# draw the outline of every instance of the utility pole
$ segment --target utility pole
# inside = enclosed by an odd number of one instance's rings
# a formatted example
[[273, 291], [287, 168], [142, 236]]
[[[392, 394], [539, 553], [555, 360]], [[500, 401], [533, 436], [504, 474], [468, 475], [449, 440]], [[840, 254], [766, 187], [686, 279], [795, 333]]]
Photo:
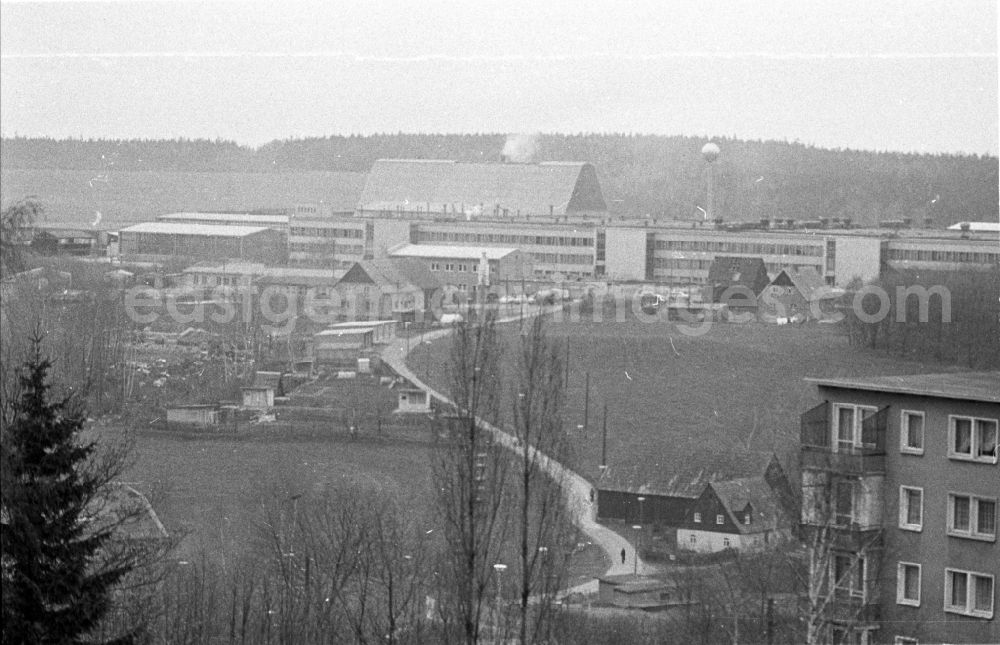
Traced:
[[584, 414], [584, 435], [586, 435], [588, 429], [589, 411], [589, 393], [590, 385], [589, 372], [585, 372], [585, 391]]
[[602, 448], [601, 467], [602, 469], [607, 467], [607, 461], [606, 457], [607, 447], [607, 419], [608, 411], [607, 404], [605, 401], [603, 408]]
[[568, 388], [569, 378], [570, 354], [570, 340], [568, 335], [566, 340], [565, 355], [565, 369], [564, 388]]

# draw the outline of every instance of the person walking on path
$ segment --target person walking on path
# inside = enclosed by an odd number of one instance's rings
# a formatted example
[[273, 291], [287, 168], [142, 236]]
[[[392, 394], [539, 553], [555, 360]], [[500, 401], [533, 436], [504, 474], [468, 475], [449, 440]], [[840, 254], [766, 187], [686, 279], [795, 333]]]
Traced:
[[623, 548], [621, 551], [620, 555], [621, 555], [622, 564], [625, 564], [626, 556], [626, 550]]

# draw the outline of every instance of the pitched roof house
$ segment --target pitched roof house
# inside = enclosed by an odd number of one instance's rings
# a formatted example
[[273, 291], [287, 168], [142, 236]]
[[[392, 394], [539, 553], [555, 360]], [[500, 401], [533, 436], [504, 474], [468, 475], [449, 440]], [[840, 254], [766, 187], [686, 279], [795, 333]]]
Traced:
[[790, 492], [786, 476], [773, 452], [707, 452], [689, 453], [680, 451], [671, 455], [664, 455], [656, 471], [636, 465], [620, 466], [613, 465], [605, 469], [596, 486], [598, 493], [598, 519], [617, 519], [626, 521], [680, 527], [691, 515], [693, 507], [709, 485], [750, 477], [760, 477], [783, 495]]
[[337, 283], [336, 288], [340, 295], [343, 307], [342, 317], [348, 320], [380, 320], [391, 319], [409, 322], [425, 319], [433, 292], [441, 287], [441, 283], [424, 262], [409, 258], [389, 258], [360, 261], [353, 264]]
[[501, 217], [588, 215], [600, 216], [606, 214], [607, 208], [594, 167], [587, 162], [546, 162], [535, 164], [505, 163], [464, 163], [447, 160], [380, 159], [373, 164], [358, 203], [357, 214], [395, 214], [399, 216], [458, 215], [471, 218], [483, 215]]
[[756, 308], [756, 298], [771, 281], [762, 258], [756, 257], [717, 256], [710, 266], [707, 281], [705, 299], [714, 303], [725, 303], [731, 307]]
[[829, 286], [813, 267], [786, 267], [780, 271], [758, 296], [758, 313], [761, 318], [768, 321], [783, 319], [789, 320], [794, 319], [805, 320], [823, 317], [822, 301], [844, 293], [840, 290]]
[[782, 495], [763, 475], [709, 483], [691, 508], [689, 514], [677, 529], [677, 543], [680, 548], [703, 552], [713, 552], [727, 549], [752, 550], [792, 537], [792, 514], [782, 501]]

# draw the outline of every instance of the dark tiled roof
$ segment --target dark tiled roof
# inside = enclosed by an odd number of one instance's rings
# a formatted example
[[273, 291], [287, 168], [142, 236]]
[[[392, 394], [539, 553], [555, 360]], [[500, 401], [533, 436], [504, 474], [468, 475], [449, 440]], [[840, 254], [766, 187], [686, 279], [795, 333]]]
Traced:
[[691, 498], [698, 498], [709, 483], [745, 477], [762, 476], [776, 456], [769, 452], [739, 452], [727, 451], [712, 453], [706, 451], [697, 453], [677, 453], [663, 456], [657, 469], [653, 470], [633, 464], [626, 466], [609, 466], [598, 480], [597, 489], [602, 490]]
[[966, 372], [893, 376], [846, 378], [807, 378], [806, 381], [822, 386], [881, 392], [906, 394], [973, 401], [1000, 403], [1000, 370], [990, 372]]
[[[725, 481], [715, 482], [710, 485], [742, 533], [753, 533], [781, 528], [789, 526], [790, 520], [781, 505], [779, 497], [762, 476], [756, 476]], [[748, 504], [753, 508], [750, 526], [745, 524], [741, 512]]]
[[761, 257], [752, 257], [717, 256], [710, 266], [707, 280], [707, 284], [719, 287], [747, 287], [757, 296], [767, 285], [769, 281], [765, 265]]
[[346, 284], [355, 283], [370, 283], [382, 286], [404, 287], [408, 285], [422, 289], [435, 289], [441, 286], [441, 282], [433, 274], [425, 262], [411, 258], [386, 258], [388, 259], [366, 260], [355, 263], [339, 281]]
[[768, 286], [774, 285], [785, 286], [794, 286], [807, 301], [813, 301], [820, 290], [828, 288], [824, 280], [813, 267], [802, 267], [798, 269], [787, 267], [780, 271]]
[[442, 213], [445, 205], [453, 212], [473, 212], [478, 209], [483, 213], [492, 214], [496, 205], [514, 215], [519, 211], [523, 215], [561, 215], [577, 211], [607, 211], [593, 165], [580, 162], [548, 162], [537, 164], [465, 163], [443, 160], [416, 160], [382, 159], [373, 164], [359, 202], [359, 210], [428, 210], [433, 213]]

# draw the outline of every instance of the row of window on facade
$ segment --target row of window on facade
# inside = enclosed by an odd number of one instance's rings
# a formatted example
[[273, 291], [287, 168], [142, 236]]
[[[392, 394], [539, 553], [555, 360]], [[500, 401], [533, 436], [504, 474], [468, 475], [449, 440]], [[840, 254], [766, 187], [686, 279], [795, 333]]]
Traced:
[[[994, 542], [997, 534], [997, 498], [962, 492], [948, 492], [947, 497], [947, 509], [946, 532], [952, 537]], [[902, 485], [899, 492], [899, 513], [898, 524], [900, 529], [919, 532], [923, 530], [924, 519], [923, 514], [924, 491], [922, 487]]]
[[289, 251], [313, 252], [320, 251], [330, 254], [351, 255], [360, 256], [364, 254], [364, 245], [340, 244], [333, 244], [315, 241], [309, 241], [305, 242], [293, 242], [288, 245]]
[[[752, 517], [751, 513], [744, 513], [743, 518], [743, 523], [746, 525], [750, 525], [752, 521]], [[693, 519], [694, 523], [702, 523], [702, 514], [699, 512], [693, 512]], [[716, 525], [723, 525], [725, 522], [725, 518], [723, 514], [716, 514]]]
[[[952, 459], [996, 464], [1000, 442], [997, 419], [957, 415], [948, 415], [948, 457]], [[835, 404], [834, 408], [836, 431], [836, 441], [833, 448], [840, 452], [851, 452], [859, 448], [874, 447], [869, 443], [865, 443], [863, 435], [864, 422], [878, 412], [877, 407], [848, 404]], [[900, 428], [900, 451], [905, 454], [920, 455], [924, 453], [925, 416], [923, 411], [902, 410]]]
[[892, 261], [928, 261], [958, 263], [985, 264], [997, 264], [1000, 260], [1000, 254], [987, 252], [917, 249], [888, 249], [888, 259]]
[[[994, 613], [995, 595], [995, 579], [991, 574], [970, 570], [946, 567], [944, 572], [943, 589], [943, 611], [983, 619], [992, 619]], [[868, 557], [850, 552], [835, 552], [830, 563], [830, 576], [836, 592], [865, 602], [871, 600], [872, 591], [868, 568]], [[922, 600], [922, 564], [898, 560], [896, 575], [896, 603], [902, 605], [920, 607]]]
[[594, 239], [586, 237], [544, 236], [492, 233], [467, 233], [447, 231], [420, 231], [417, 236], [418, 242], [461, 242], [482, 244], [486, 243], [520, 245], [532, 245], [590, 247], [594, 247]]
[[310, 237], [329, 237], [338, 238], [359, 239], [364, 237], [364, 231], [360, 229], [348, 229], [317, 227], [290, 227], [290, 235]]
[[[991, 619], [994, 613], [995, 587], [994, 576], [986, 573], [954, 568], [945, 568], [944, 579], [944, 611], [978, 618]], [[922, 568], [921, 563], [897, 562], [897, 604], [917, 607], [921, 606]]]
[[478, 270], [478, 264], [448, 262], [444, 263], [438, 262], [432, 262], [430, 265], [430, 271], [440, 271], [466, 273], [476, 273]]
[[530, 253], [532, 260], [537, 263], [560, 264], [570, 264], [591, 266], [594, 262], [594, 255], [568, 254], [540, 253]]
[[730, 254], [765, 255], [786, 255], [823, 257], [823, 247], [815, 244], [804, 245], [763, 243], [711, 240], [655, 240], [655, 250], [711, 252]]

